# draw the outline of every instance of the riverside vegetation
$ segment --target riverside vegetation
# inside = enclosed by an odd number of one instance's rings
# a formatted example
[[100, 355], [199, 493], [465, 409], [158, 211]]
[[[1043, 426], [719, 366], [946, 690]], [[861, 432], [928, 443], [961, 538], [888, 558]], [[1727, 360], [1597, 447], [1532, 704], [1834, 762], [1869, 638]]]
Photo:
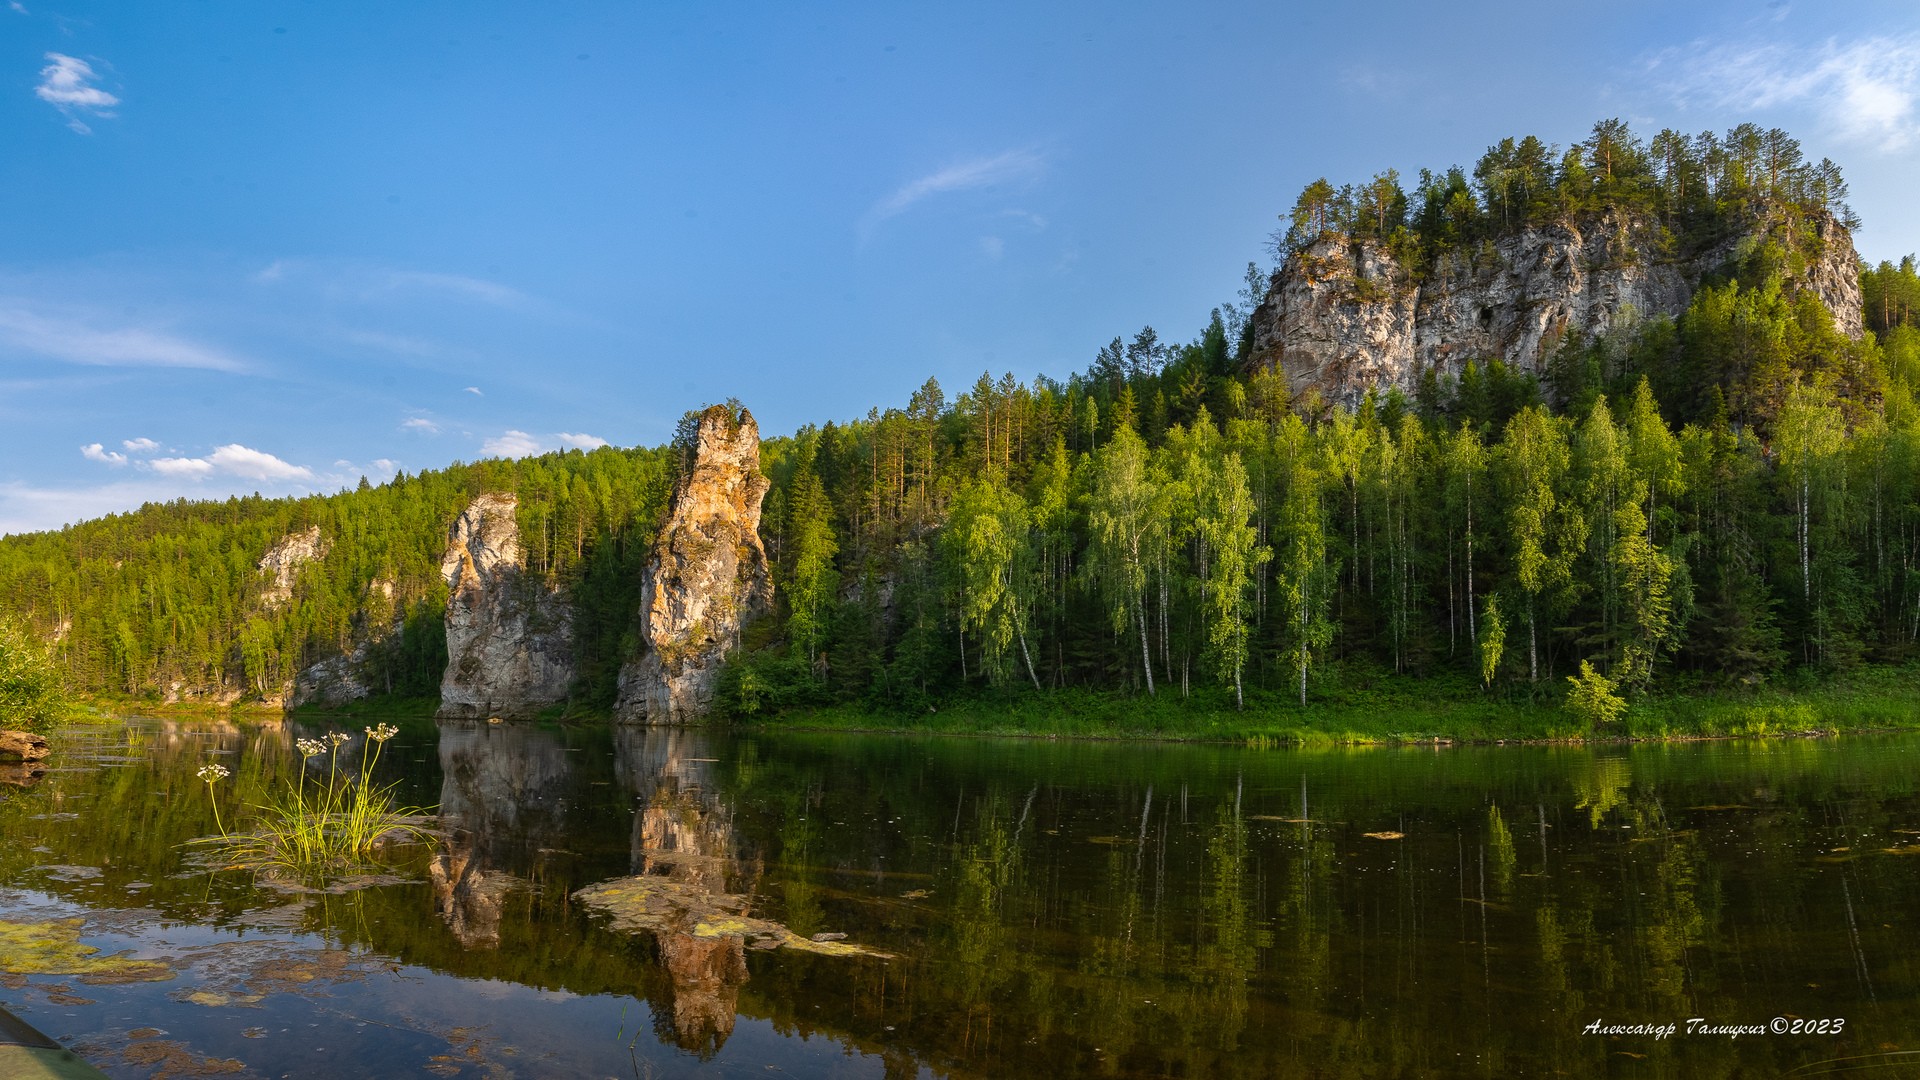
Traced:
[[[255, 822], [250, 829], [229, 831], [219, 810], [218, 786], [232, 774], [216, 762], [202, 766], [195, 775], [206, 785], [218, 835], [193, 840], [218, 868], [247, 870], [271, 876], [323, 881], [327, 875], [372, 866], [378, 849], [385, 843], [432, 841], [434, 836], [421, 809], [396, 807], [392, 784], [376, 786], [372, 777], [385, 743], [397, 734], [399, 729], [384, 723], [366, 729], [358, 769], [341, 769], [342, 747], [352, 743], [352, 736], [335, 731], [322, 738], [302, 738], [296, 743], [300, 758], [297, 777], [253, 807]], [[309, 766], [317, 757], [325, 761], [325, 777], [308, 783]]]
[[[1410, 265], [1484, 247], [1530, 222], [1651, 214], [1674, 251], [1748, 235], [1678, 314], [1623, 318], [1606, 333], [1566, 335], [1539, 372], [1489, 360], [1345, 407], [1291, 393], [1284, 375], [1250, 362], [1253, 314], [1274, 279], [1250, 266], [1246, 289], [1186, 344], [1167, 344], [1151, 327], [1100, 348], [1089, 370], [1064, 380], [984, 376], [952, 399], [931, 379], [906, 404], [764, 442], [761, 463], [772, 483], [761, 527], [776, 585], [776, 613], [754, 625], [719, 684], [723, 715], [763, 723], [1188, 735], [1563, 737], [1596, 729], [1658, 735], [1901, 723], [1920, 630], [1920, 331], [1912, 322], [1920, 285], [1913, 261], [1860, 268], [1865, 334], [1844, 335], [1821, 300], [1794, 285], [1832, 225], [1856, 225], [1837, 166], [1808, 164], [1782, 131], [1640, 138], [1613, 120], [1563, 151], [1531, 139], [1497, 144], [1472, 172], [1426, 173], [1410, 199], [1390, 172], [1362, 188], [1310, 185], [1275, 238], [1281, 258], [1331, 234], [1393, 243]], [[460, 464], [330, 496], [172, 503], [0, 542], [0, 611], [57, 643], [59, 664], [87, 692], [137, 696], [274, 693], [306, 665], [362, 648], [369, 683], [397, 698], [431, 696], [445, 664], [445, 585], [436, 572], [447, 523], [479, 492], [515, 492], [527, 567], [571, 594], [580, 673], [567, 711], [605, 712], [635, 641], [640, 575], [686, 456], [692, 413], [675, 445]], [[332, 541], [279, 598], [266, 589], [259, 559], [277, 540], [315, 526]]]

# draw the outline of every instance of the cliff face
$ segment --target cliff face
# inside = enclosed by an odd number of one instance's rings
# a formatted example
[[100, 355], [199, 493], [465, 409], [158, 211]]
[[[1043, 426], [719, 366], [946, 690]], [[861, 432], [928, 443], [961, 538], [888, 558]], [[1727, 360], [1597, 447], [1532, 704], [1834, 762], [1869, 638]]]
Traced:
[[708, 712], [721, 661], [740, 644], [742, 628], [752, 617], [771, 608], [773, 591], [766, 556], [758, 532], [762, 501], [770, 485], [760, 471], [757, 424], [744, 410], [736, 421], [724, 407], [714, 407], [699, 419], [690, 468], [676, 489], [671, 514], [659, 537], [643, 581], [641, 608], [643, 651], [623, 667], [615, 716], [622, 721], [661, 724], [696, 722]]
[[550, 591], [540, 579], [524, 572], [516, 518], [517, 500], [514, 495], [493, 493], [477, 496], [452, 526], [441, 570], [450, 590], [446, 613], [448, 662], [441, 689], [441, 715], [449, 717], [525, 716], [565, 699], [574, 674], [571, 609], [564, 596]]
[[302, 532], [288, 535], [270, 547], [256, 564], [258, 569], [270, 576], [270, 581], [262, 595], [262, 600], [270, 610], [280, 608], [291, 600], [295, 581], [301, 567], [324, 557], [330, 546], [323, 538], [320, 527], [315, 525]]
[[[1414, 391], [1426, 371], [1457, 376], [1468, 361], [1498, 358], [1518, 370], [1539, 373], [1567, 333], [1598, 334], [1633, 318], [1680, 315], [1704, 276], [1724, 268], [1767, 229], [1761, 220], [1749, 236], [1734, 237], [1684, 259], [1661, 254], [1657, 220], [1612, 210], [1602, 215], [1530, 226], [1476, 251], [1451, 252], [1421, 280], [1379, 241], [1326, 236], [1288, 258], [1254, 316], [1250, 365], [1281, 369], [1296, 396], [1316, 390], [1329, 401], [1353, 405], [1370, 389]], [[1788, 285], [1811, 291], [1827, 305], [1840, 331], [1855, 339], [1862, 333], [1857, 258], [1849, 232], [1824, 217], [1814, 223], [1817, 254]]]

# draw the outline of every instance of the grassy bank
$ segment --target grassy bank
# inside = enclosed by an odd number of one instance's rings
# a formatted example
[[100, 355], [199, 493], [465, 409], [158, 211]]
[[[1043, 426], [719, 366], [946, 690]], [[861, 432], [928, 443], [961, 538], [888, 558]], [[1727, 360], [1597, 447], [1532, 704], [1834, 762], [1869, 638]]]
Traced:
[[1368, 744], [1441, 741], [1483, 742], [1717, 738], [1920, 728], [1920, 666], [1868, 669], [1798, 687], [1766, 687], [1751, 691], [1678, 693], [1635, 699], [1622, 721], [1593, 730], [1563, 709], [1557, 695], [1485, 694], [1469, 682], [1382, 678], [1365, 687], [1317, 694], [1306, 707], [1279, 695], [1251, 695], [1243, 711], [1225, 693], [1201, 692], [1183, 698], [1176, 688], [1151, 697], [1074, 690], [980, 695], [909, 714], [848, 706], [818, 708], [749, 722], [754, 730], [832, 730], [943, 734], [1241, 742], [1249, 744]]
[[[984, 692], [911, 713], [842, 705], [798, 709], [739, 723], [746, 730], [791, 730], [1229, 742], [1256, 745], [1382, 744], [1442, 741], [1468, 743], [1741, 737], [1920, 729], [1920, 665], [1862, 668], [1842, 676], [1740, 692], [1694, 691], [1636, 698], [1621, 721], [1598, 729], [1587, 728], [1563, 708], [1557, 691], [1530, 697], [1523, 688], [1488, 695], [1470, 681], [1377, 675], [1351, 678], [1346, 686], [1318, 688], [1304, 709], [1289, 695], [1250, 693], [1245, 710], [1236, 709], [1230, 695], [1210, 688], [1182, 696], [1177, 686], [1150, 697], [1074, 689], [1044, 692]], [[326, 725], [392, 721], [409, 730], [432, 721], [439, 703], [435, 698], [374, 698], [333, 709], [303, 707], [287, 713], [257, 705], [171, 704], [95, 697], [84, 708], [98, 721], [124, 715], [276, 719], [283, 715]], [[607, 723], [606, 714], [554, 707], [538, 719], [550, 724]]]

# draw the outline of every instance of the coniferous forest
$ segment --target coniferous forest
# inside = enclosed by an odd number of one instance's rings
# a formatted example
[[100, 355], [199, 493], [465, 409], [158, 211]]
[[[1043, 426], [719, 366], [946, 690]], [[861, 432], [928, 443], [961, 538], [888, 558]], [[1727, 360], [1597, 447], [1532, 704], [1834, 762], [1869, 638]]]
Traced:
[[[764, 441], [764, 539], [774, 567], [778, 610], [754, 625], [721, 683], [722, 710], [742, 718], [841, 704], [911, 715], [956, 698], [1081, 690], [1281, 707], [1357, 682], [1424, 679], [1464, 691], [1571, 700], [1597, 720], [1647, 692], [1742, 688], [1910, 661], [1920, 644], [1920, 285], [1912, 259], [1860, 268], [1865, 337], [1847, 338], [1818, 299], [1791, 286], [1829, 225], [1855, 226], [1838, 167], [1806, 162], [1790, 136], [1745, 125], [1722, 135], [1640, 137], [1611, 120], [1571, 147], [1504, 139], [1471, 168], [1424, 173], [1410, 193], [1392, 171], [1344, 188], [1317, 180], [1279, 220], [1277, 257], [1329, 234], [1383, 241], [1416, 268], [1539, 222], [1626, 213], [1657, 219], [1668, 258], [1753, 234], [1676, 318], [1646, 317], [1592, 339], [1569, 334], [1539, 374], [1488, 361], [1344, 408], [1290, 394], [1285, 375], [1250, 363], [1251, 320], [1272, 276], [1249, 265], [1245, 290], [1210, 314], [1186, 344], [1146, 328], [1102, 345], [1082, 374], [1022, 383], [1009, 374], [953, 389], [929, 379], [906, 403]], [[573, 596], [581, 666], [573, 707], [608, 708], [621, 662], [634, 647], [640, 576], [682, 458], [665, 446], [458, 464], [324, 497], [171, 503], [0, 542], [0, 615], [52, 642], [73, 686], [90, 692], [157, 697], [227, 687], [269, 697], [303, 667], [370, 640], [366, 676], [396, 697], [434, 695], [445, 663], [440, 562], [449, 524], [475, 493], [515, 491], [528, 567]], [[256, 564], [273, 543], [316, 525], [327, 547], [281, 598]]]

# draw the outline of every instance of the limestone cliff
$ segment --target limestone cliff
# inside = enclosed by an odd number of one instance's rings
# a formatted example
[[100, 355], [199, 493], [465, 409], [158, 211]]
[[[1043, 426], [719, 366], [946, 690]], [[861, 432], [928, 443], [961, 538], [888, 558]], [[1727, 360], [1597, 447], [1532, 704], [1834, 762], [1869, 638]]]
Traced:
[[[1669, 254], [1657, 219], [1618, 210], [1528, 226], [1474, 250], [1450, 253], [1421, 275], [1400, 262], [1383, 242], [1327, 235], [1293, 254], [1273, 277], [1270, 290], [1252, 317], [1251, 367], [1277, 366], [1297, 396], [1316, 390], [1329, 401], [1354, 404], [1371, 388], [1413, 391], [1427, 371], [1456, 376], [1469, 360], [1499, 359], [1520, 370], [1539, 374], [1565, 335], [1602, 333], [1635, 318], [1679, 315], [1704, 277], [1731, 265], [1774, 225], [1757, 218], [1751, 230], [1690, 254]], [[1832, 311], [1838, 330], [1857, 339], [1862, 332], [1857, 258], [1849, 231], [1828, 217], [1812, 220], [1804, 267], [1789, 276], [1789, 287], [1810, 290]]]
[[440, 715], [449, 717], [526, 716], [565, 699], [574, 675], [571, 610], [566, 598], [524, 570], [516, 518], [517, 500], [512, 494], [492, 493], [476, 497], [453, 524], [441, 570], [449, 589], [446, 616], [448, 663], [442, 682]]
[[273, 544], [255, 565], [271, 579], [261, 595], [262, 602], [271, 610], [282, 607], [291, 600], [294, 586], [300, 567], [325, 557], [330, 545], [323, 539], [320, 527], [316, 524], [299, 533], [290, 534]]
[[745, 623], [772, 605], [772, 588], [767, 559], [758, 532], [762, 503], [770, 484], [760, 471], [758, 429], [750, 413], [716, 405], [703, 413], [685, 451], [689, 460], [674, 494], [671, 513], [657, 541], [643, 580], [641, 606], [642, 651], [623, 667], [615, 716], [622, 721], [667, 724], [699, 721], [708, 712], [721, 662], [739, 644]]

